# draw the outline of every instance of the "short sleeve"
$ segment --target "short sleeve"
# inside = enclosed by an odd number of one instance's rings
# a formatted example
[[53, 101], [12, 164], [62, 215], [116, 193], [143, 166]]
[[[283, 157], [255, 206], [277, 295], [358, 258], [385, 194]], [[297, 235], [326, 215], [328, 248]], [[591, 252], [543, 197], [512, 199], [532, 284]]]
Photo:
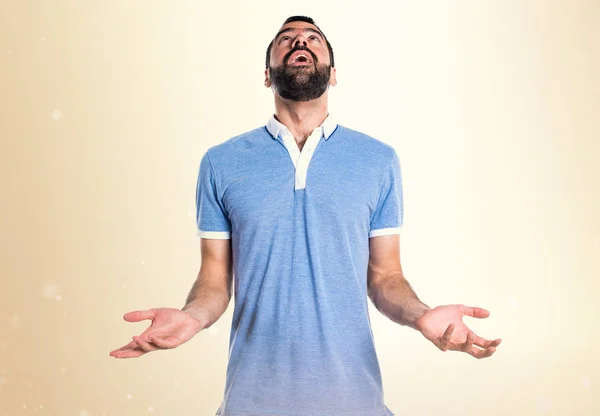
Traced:
[[197, 182], [196, 195], [196, 214], [197, 230], [196, 235], [202, 238], [217, 239], [227, 239], [231, 238], [231, 223], [227, 215], [216, 186], [216, 181], [214, 169], [207, 151], [201, 160]]
[[379, 200], [370, 222], [369, 238], [377, 236], [395, 234], [400, 234], [400, 229], [403, 223], [403, 198], [400, 162], [396, 152], [394, 151], [393, 157], [389, 165], [386, 167], [382, 183]]

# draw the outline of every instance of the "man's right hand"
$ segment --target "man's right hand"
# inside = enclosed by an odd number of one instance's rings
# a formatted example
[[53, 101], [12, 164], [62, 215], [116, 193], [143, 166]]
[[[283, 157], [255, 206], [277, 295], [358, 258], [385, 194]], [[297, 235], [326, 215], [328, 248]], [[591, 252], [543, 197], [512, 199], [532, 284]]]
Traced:
[[132, 341], [118, 349], [111, 351], [109, 355], [118, 358], [137, 358], [149, 352], [157, 350], [172, 349], [188, 341], [204, 328], [202, 323], [187, 312], [173, 308], [152, 308], [152, 309], [141, 311], [135, 311], [127, 313], [122, 317], [129, 322], [137, 322], [148, 319], [152, 321], [151, 325], [142, 333], [138, 336], [134, 336]]

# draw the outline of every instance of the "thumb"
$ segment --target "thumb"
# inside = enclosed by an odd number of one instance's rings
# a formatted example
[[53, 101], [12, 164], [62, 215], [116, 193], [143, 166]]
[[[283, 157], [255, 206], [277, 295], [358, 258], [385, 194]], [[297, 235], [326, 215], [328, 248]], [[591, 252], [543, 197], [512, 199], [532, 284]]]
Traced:
[[135, 311], [129, 312], [124, 315], [123, 319], [129, 322], [138, 322], [147, 319], [151, 319], [152, 321], [155, 317], [155, 309], [147, 309], [149, 310]]
[[487, 310], [482, 308], [476, 307], [471, 307], [463, 305], [462, 304], [461, 311], [464, 315], [473, 317], [478, 318], [487, 318], [490, 314], [491, 313]]

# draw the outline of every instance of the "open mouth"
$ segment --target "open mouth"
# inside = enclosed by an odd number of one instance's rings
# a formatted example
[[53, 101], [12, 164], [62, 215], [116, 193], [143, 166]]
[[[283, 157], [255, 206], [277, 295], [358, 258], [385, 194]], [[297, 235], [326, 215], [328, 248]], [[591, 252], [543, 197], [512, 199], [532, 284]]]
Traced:
[[293, 54], [289, 62], [292, 65], [303, 65], [312, 63], [312, 61], [311, 57], [309, 53], [303, 51], [299, 51], [299, 52]]

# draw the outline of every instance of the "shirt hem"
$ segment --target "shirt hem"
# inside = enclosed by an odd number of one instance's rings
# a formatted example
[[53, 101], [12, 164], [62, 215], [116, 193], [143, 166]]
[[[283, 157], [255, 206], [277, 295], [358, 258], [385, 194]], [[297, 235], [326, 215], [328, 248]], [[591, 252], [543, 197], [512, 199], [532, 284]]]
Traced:
[[236, 409], [220, 411], [220, 408], [214, 416], [395, 416], [395, 414], [386, 406], [379, 409], [355, 411], [342, 412], [334, 410], [322, 411], [316, 410], [303, 410], [301, 409], [294, 413], [283, 413], [279, 411], [251, 410], [244, 410]]

